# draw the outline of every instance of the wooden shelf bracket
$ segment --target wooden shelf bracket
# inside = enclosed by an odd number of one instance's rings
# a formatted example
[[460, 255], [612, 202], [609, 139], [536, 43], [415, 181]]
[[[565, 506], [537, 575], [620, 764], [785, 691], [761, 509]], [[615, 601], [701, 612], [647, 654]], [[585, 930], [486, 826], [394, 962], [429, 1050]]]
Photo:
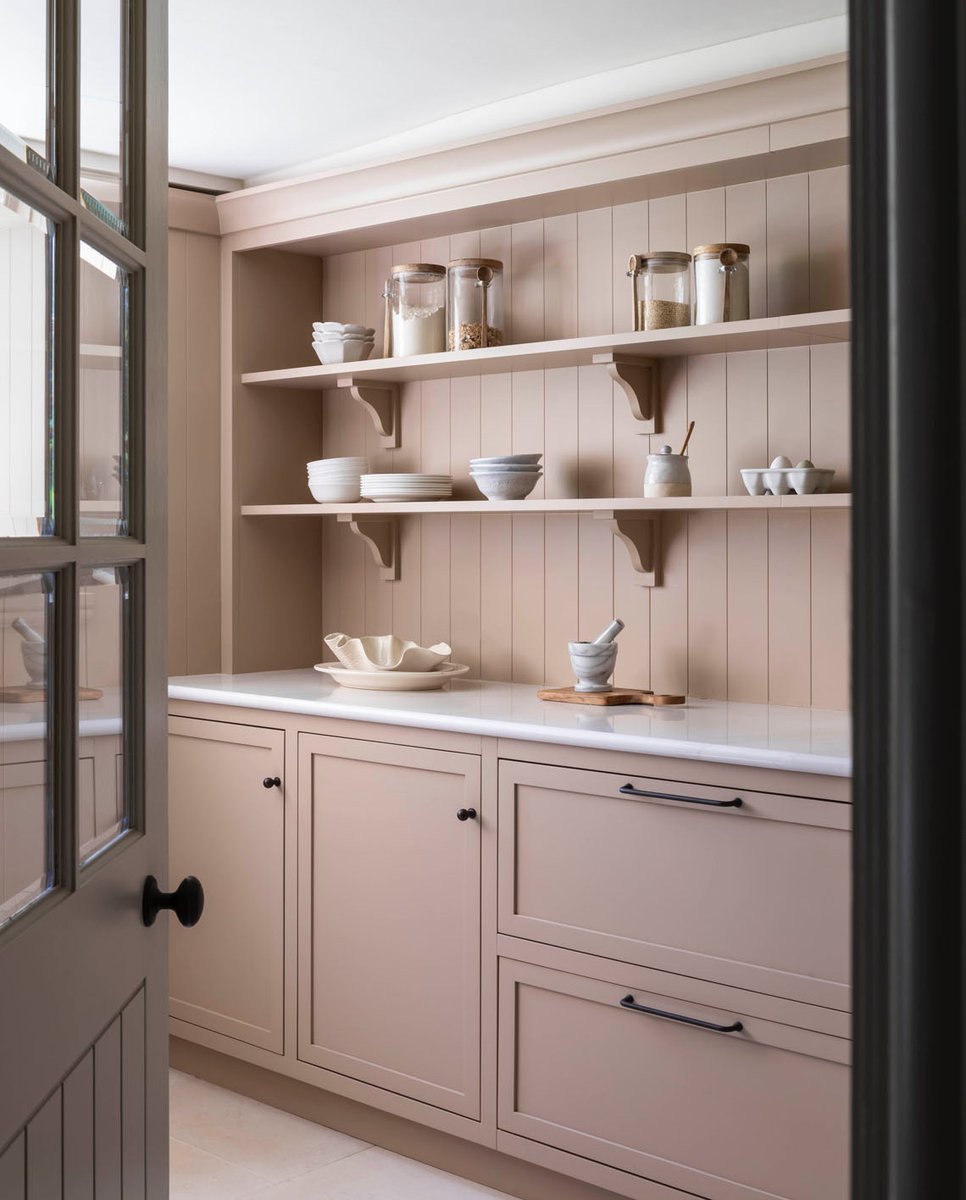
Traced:
[[594, 512], [595, 518], [607, 521], [612, 532], [627, 548], [633, 569], [641, 576], [638, 582], [643, 586], [652, 587], [659, 586], [660, 524], [660, 515], [655, 513], [611, 512]]
[[642, 424], [637, 433], [650, 434], [658, 431], [657, 423], [659, 404], [658, 364], [654, 359], [616, 355], [612, 353], [602, 353], [593, 355], [593, 363], [605, 366], [610, 377], [621, 386], [628, 399], [632, 416]]
[[339, 523], [346, 524], [351, 532], [362, 539], [367, 545], [379, 569], [380, 580], [395, 581], [399, 579], [399, 528], [398, 519], [393, 515], [371, 516], [350, 514], [338, 514]]
[[399, 423], [399, 385], [395, 383], [386, 383], [363, 380], [357, 380], [352, 377], [339, 377], [337, 387], [348, 389], [350, 396], [364, 408], [371, 420], [384, 448], [397, 448], [400, 444]]

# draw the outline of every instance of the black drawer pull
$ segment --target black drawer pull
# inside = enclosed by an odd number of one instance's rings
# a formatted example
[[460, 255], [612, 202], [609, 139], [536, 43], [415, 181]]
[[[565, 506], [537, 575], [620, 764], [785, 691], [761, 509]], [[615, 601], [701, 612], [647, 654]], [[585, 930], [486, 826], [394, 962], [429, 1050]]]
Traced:
[[635, 788], [632, 784], [628, 783], [619, 788], [619, 792], [623, 795], [666, 800], [715, 807], [738, 808], [742, 807], [743, 802], [739, 796], [729, 800], [717, 800], [668, 794], [655, 791], [648, 791]]
[[471, 808], [462, 808], [458, 809], [456, 814], [459, 821], [463, 822], [467, 820], [475, 820], [477, 817], [477, 812], [475, 808], [469, 807]]
[[276, 776], [277, 777], [265, 777], [262, 782], [264, 788], [268, 789], [273, 788], [281, 788], [281, 778]]
[[628, 995], [619, 1001], [621, 1007], [666, 1019], [722, 1033], [742, 1032], [744, 1026], [740, 1020], [728, 1025], [719, 1024], [698, 1019], [639, 1004], [635, 1002], [633, 995]]

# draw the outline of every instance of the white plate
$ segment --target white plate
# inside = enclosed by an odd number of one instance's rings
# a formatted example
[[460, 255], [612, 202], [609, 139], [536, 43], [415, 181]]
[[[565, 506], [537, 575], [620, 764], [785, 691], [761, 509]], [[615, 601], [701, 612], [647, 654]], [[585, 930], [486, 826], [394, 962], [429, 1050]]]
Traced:
[[364, 690], [387, 691], [424, 691], [441, 689], [450, 679], [469, 673], [469, 666], [450, 662], [442, 664], [437, 670], [424, 672], [351, 670], [338, 664], [330, 663], [315, 664], [315, 670], [326, 674], [343, 686]]

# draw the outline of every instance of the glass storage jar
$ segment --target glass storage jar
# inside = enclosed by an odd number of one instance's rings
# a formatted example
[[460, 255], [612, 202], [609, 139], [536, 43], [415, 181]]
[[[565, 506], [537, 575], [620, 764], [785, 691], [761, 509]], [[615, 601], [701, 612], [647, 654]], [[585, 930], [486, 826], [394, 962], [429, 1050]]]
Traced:
[[386, 307], [385, 344], [384, 353], [386, 357], [400, 357], [440, 352], [445, 349], [446, 333], [445, 309], [446, 301], [446, 270], [441, 264], [423, 263], [409, 263], [391, 267], [385, 293]]
[[695, 247], [693, 252], [695, 301], [694, 324], [698, 325], [749, 319], [749, 245], [737, 243], [718, 243]]
[[465, 258], [451, 261], [448, 265], [447, 280], [447, 349], [452, 350], [467, 350], [504, 345], [503, 304], [503, 263], [498, 260], [479, 258]]
[[632, 279], [635, 331], [663, 329], [691, 325], [691, 292], [690, 279], [691, 255], [685, 252], [673, 251], [656, 251], [631, 257], [628, 273]]

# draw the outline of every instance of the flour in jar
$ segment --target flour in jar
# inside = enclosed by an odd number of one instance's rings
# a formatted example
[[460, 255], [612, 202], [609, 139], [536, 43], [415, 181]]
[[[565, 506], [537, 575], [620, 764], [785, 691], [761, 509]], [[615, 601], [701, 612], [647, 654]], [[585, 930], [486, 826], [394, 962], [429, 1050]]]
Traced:
[[433, 306], [417, 306], [402, 305], [392, 313], [392, 339], [393, 355], [399, 357], [440, 352], [445, 349], [446, 330], [445, 305]]

